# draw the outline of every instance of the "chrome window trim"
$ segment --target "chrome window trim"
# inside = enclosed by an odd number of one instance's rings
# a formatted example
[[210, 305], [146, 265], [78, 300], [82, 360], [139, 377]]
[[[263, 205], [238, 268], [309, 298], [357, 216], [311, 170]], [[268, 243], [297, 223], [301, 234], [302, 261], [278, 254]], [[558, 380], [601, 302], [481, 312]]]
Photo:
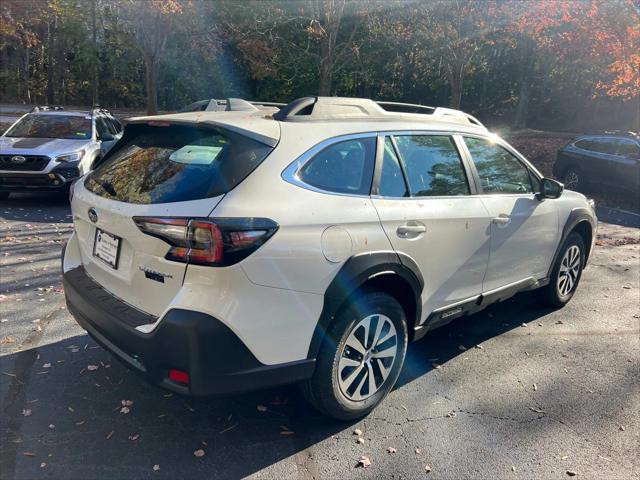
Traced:
[[[366, 195], [337, 192], [326, 190], [310, 185], [300, 179], [299, 172], [305, 165], [319, 153], [326, 148], [332, 145], [346, 141], [367, 138], [377, 138], [378, 132], [365, 132], [367, 133], [348, 134], [329, 138], [317, 144], [297, 158], [282, 171], [281, 178], [285, 181], [293, 185], [318, 193], [331, 195], [361, 198], [370, 198], [369, 192]], [[373, 161], [375, 162], [375, 153]]]

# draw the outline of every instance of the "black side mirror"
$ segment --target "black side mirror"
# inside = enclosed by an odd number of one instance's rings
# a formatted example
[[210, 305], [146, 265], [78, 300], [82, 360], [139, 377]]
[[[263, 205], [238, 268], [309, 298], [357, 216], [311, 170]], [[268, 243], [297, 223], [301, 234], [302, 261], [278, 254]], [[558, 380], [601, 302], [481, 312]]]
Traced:
[[107, 132], [102, 133], [104, 134], [99, 134], [98, 137], [99, 140], [104, 141], [110, 141], [114, 140], [114, 136], [111, 133]]
[[558, 181], [548, 178], [542, 178], [541, 183], [539, 197], [542, 198], [547, 198], [554, 199], [560, 197], [564, 189], [564, 185]]

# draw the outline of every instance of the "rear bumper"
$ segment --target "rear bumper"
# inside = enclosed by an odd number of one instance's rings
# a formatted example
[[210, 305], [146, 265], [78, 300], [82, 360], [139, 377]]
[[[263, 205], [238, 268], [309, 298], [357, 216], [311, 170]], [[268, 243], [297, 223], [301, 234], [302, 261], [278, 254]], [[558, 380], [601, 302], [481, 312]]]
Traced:
[[[68, 308], [82, 327], [101, 345], [131, 369], [141, 374], [151, 383], [181, 394], [197, 396], [232, 393], [257, 389], [294, 382], [308, 378], [313, 374], [315, 360], [305, 360], [275, 365], [265, 365], [259, 362], [243, 343], [226, 325], [209, 315], [199, 312], [181, 309], [171, 309], [151, 333], [143, 333], [135, 329], [135, 325], [154, 322], [156, 318], [137, 310], [113, 296], [87, 275], [82, 266], [63, 272], [63, 281]], [[189, 384], [185, 385], [168, 380], [168, 371], [173, 368], [188, 372], [190, 379]]]

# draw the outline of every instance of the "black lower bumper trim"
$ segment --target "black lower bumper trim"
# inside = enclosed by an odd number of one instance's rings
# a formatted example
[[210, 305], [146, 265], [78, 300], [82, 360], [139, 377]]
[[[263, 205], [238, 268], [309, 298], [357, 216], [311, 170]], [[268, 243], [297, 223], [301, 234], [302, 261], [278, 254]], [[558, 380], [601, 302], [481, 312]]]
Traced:
[[[308, 378], [313, 374], [315, 359], [309, 359], [277, 365], [265, 365], [258, 361], [239, 338], [222, 322], [204, 313], [189, 310], [171, 309], [151, 333], [146, 334], [137, 330], [121, 318], [122, 313], [132, 308], [113, 296], [109, 301], [91, 301], [92, 295], [84, 288], [89, 278], [81, 266], [63, 273], [63, 280], [68, 308], [82, 327], [99, 343], [127, 366], [141, 374], [150, 382], [175, 392], [197, 396], [240, 392], [294, 382]], [[168, 379], [168, 369], [178, 369], [189, 373], [190, 381], [188, 387]], [[114, 302], [120, 302], [123, 309], [113, 309]], [[102, 289], [100, 296], [111, 295]]]

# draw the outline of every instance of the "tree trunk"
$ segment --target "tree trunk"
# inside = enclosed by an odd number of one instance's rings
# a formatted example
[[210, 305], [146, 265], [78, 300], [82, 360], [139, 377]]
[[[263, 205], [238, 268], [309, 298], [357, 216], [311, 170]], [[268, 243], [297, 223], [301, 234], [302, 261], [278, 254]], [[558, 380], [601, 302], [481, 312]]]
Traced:
[[157, 85], [159, 69], [159, 60], [147, 54], [145, 56], [146, 78], [147, 100], [147, 115], [155, 115], [158, 111], [158, 90]]
[[455, 70], [457, 71], [450, 72], [449, 76], [450, 96], [450, 100], [449, 107], [455, 109], [460, 109], [463, 87], [464, 71], [463, 67], [460, 67]]
[[98, 81], [99, 83], [98, 70], [98, 56], [97, 39], [96, 16], [96, 4], [97, 0], [93, 0], [91, 5], [92, 25], [92, 51], [93, 55], [92, 88], [92, 102], [94, 107], [99, 105], [99, 88]]
[[520, 92], [514, 120], [514, 129], [523, 129], [527, 127], [528, 110], [529, 104], [531, 85], [530, 79], [528, 75], [523, 75], [520, 85]]
[[333, 75], [331, 63], [326, 58], [322, 58], [320, 66], [320, 75], [318, 93], [321, 96], [330, 96], [332, 87], [332, 79]]
[[52, 105], [55, 103], [54, 92], [54, 76], [53, 53], [53, 34], [50, 22], [47, 22], [47, 40], [46, 45], [47, 59], [47, 63], [46, 67], [47, 71], [46, 102], [48, 105]]

